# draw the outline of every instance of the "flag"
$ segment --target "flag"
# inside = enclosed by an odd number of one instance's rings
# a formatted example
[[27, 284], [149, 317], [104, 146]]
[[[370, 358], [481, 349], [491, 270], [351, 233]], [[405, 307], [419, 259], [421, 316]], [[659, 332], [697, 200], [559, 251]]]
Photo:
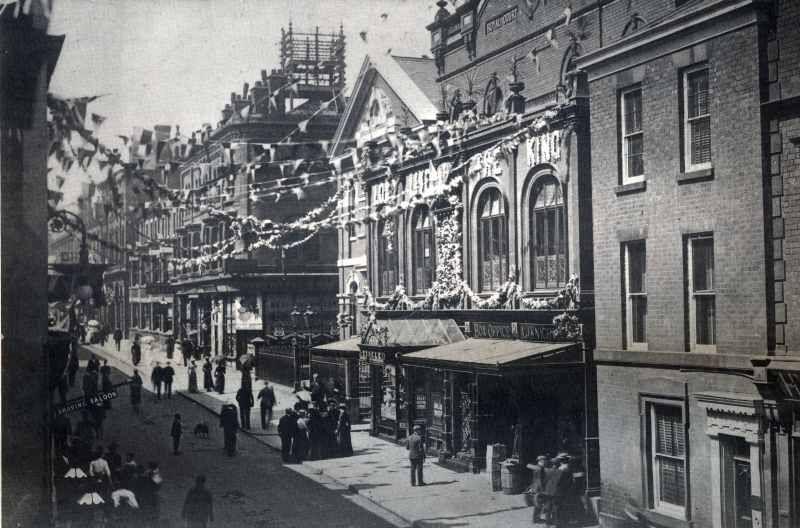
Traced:
[[269, 107], [277, 110], [277, 104], [275, 95], [270, 95], [269, 100]]
[[546, 38], [550, 44], [554, 49], [559, 49], [559, 45], [556, 39], [556, 37], [553, 29], [551, 28], [552, 29], [548, 29], [545, 35]]
[[300, 131], [302, 133], [306, 133], [307, 129], [310, 119], [308, 119], [298, 123], [297, 127]]
[[536, 48], [532, 48], [528, 53], [527, 56], [534, 65], [536, 73], [540, 73], [541, 69], [538, 55], [538, 51]]
[[357, 148], [352, 148], [351, 151], [351, 155], [354, 168], [355, 166], [356, 168], [359, 164], [358, 153]]
[[251, 107], [251, 105], [248, 105], [241, 110], [240, 114], [243, 119], [248, 119], [250, 113]]
[[98, 130], [102, 125], [106, 119], [106, 117], [104, 116], [98, 115], [100, 114], [91, 113], [91, 118], [94, 130]]
[[299, 85], [300, 81], [298, 80], [293, 82], [292, 82], [289, 87], [291, 92], [298, 97], [299, 93]]
[[296, 196], [298, 200], [301, 200], [305, 198], [306, 194], [304, 190], [302, 188], [298, 187], [294, 187], [293, 189], [292, 187], [292, 193]]
[[333, 166], [336, 174], [341, 174], [341, 165], [342, 161], [341, 158], [335, 158], [332, 163]]
[[564, 10], [565, 22], [564, 26], [568, 26], [570, 24], [572, 15], [572, 9], [570, 5], [568, 5]]
[[299, 159], [295, 159], [293, 162], [293, 169], [295, 173], [301, 165], [302, 165], [305, 160], [301, 158]]

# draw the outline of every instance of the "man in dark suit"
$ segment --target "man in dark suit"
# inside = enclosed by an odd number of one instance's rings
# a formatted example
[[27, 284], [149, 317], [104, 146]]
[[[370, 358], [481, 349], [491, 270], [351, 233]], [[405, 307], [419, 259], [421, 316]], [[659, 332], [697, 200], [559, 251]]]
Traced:
[[242, 387], [237, 391], [236, 399], [239, 406], [240, 420], [242, 429], [246, 430], [250, 430], [250, 417], [251, 409], [254, 404], [254, 399], [251, 390], [247, 387]]
[[550, 500], [550, 506], [547, 512], [547, 525], [559, 528], [566, 526], [566, 518], [564, 506], [572, 486], [572, 472], [569, 466], [569, 462], [571, 458], [567, 453], [560, 453], [555, 460], [555, 464], [550, 473], [546, 475], [546, 493]]
[[172, 386], [175, 372], [169, 361], [168, 361], [166, 365], [162, 370], [161, 375], [164, 385], [164, 391], [166, 398], [171, 399], [172, 391]]
[[549, 509], [549, 499], [545, 493], [546, 483], [546, 472], [549, 465], [547, 456], [541, 455], [537, 457], [537, 464], [528, 464], [527, 467], [532, 470], [533, 477], [530, 489], [533, 499], [533, 514], [532, 519], [534, 523], [543, 522], [541, 514]]
[[285, 411], [285, 415], [280, 418], [278, 425], [278, 430], [281, 440], [281, 452], [282, 460], [287, 463], [291, 461], [292, 440], [296, 433], [297, 425], [297, 417], [292, 409], [288, 407]]
[[425, 457], [425, 444], [422, 435], [422, 425], [415, 425], [413, 429], [413, 433], [408, 437], [407, 446], [409, 453], [410, 466], [411, 486], [417, 486], [415, 485], [425, 486], [423, 475], [423, 465]]

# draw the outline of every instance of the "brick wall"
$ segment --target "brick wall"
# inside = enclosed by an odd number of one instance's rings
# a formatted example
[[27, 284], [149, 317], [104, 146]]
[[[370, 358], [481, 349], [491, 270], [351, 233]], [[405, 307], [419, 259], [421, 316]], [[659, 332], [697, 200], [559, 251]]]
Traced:
[[[765, 279], [764, 221], [757, 34], [754, 27], [749, 27], [592, 82], [591, 87], [592, 187], [593, 193], [597, 335], [598, 348], [621, 348], [623, 339], [620, 243], [630, 240], [647, 239], [648, 343], [650, 351], [680, 351], [686, 349], [685, 310], [684, 235], [713, 231], [714, 237], [718, 353], [764, 353], [767, 345]], [[706, 60], [709, 67], [713, 176], [712, 180], [678, 183], [682, 169], [679, 101], [681, 69]], [[618, 90], [640, 82], [643, 95], [644, 154], [646, 190], [619, 196], [614, 190], [620, 183], [618, 153]]]
[[695, 527], [711, 527], [711, 466], [708, 437], [706, 433], [706, 411], [699, 406], [695, 398], [696, 393], [713, 391], [751, 394], [757, 398], [754, 386], [744, 378], [710, 373], [680, 373], [674, 370], [644, 368], [634, 369], [609, 366], [598, 366], [598, 407], [604, 411], [599, 415], [599, 431], [603, 505], [601, 510], [618, 514], [628, 499], [641, 507], [646, 507], [648, 499], [644, 494], [643, 479], [643, 460], [641, 449], [643, 442], [640, 409], [642, 396], [684, 399], [688, 393], [689, 450], [688, 455], [688, 486], [691, 503], [690, 515]]

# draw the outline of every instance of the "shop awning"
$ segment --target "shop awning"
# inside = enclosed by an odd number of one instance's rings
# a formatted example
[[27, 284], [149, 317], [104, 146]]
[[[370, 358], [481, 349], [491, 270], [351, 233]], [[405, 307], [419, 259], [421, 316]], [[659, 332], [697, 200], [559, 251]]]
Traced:
[[238, 289], [224, 284], [198, 286], [185, 290], [177, 291], [176, 295], [198, 295], [202, 294], [225, 293], [236, 293], [240, 291]]
[[444, 345], [401, 355], [399, 359], [402, 365], [423, 366], [438, 368], [453, 368], [458, 370], [481, 371], [497, 374], [522, 369], [550, 366], [566, 366], [583, 364], [583, 357], [580, 345], [570, 342], [555, 343], [551, 342], [535, 342], [519, 340], [470, 338], [463, 341]]
[[322, 355], [342, 357], [357, 357], [359, 354], [359, 349], [358, 345], [361, 340], [360, 336], [348, 339], [337, 341], [316, 346], [311, 349], [312, 353]]
[[411, 348], [409, 349], [432, 347], [449, 344], [463, 342], [465, 337], [453, 319], [381, 319], [372, 323], [361, 341], [362, 344], [372, 347]]

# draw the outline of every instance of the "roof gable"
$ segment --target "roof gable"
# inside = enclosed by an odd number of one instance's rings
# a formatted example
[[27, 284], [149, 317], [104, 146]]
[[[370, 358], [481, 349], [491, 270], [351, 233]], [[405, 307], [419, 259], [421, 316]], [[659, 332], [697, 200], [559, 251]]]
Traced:
[[[340, 155], [345, 151], [346, 142], [354, 140], [361, 141], [381, 137], [392, 125], [407, 126], [415, 126], [421, 123], [435, 120], [438, 109], [429, 96], [431, 85], [435, 85], [434, 70], [426, 68], [425, 60], [416, 64], [405, 58], [383, 56], [377, 59], [366, 56], [363, 62], [352, 93], [336, 133], [331, 153], [332, 156]], [[428, 79], [428, 71], [433, 78]]]

